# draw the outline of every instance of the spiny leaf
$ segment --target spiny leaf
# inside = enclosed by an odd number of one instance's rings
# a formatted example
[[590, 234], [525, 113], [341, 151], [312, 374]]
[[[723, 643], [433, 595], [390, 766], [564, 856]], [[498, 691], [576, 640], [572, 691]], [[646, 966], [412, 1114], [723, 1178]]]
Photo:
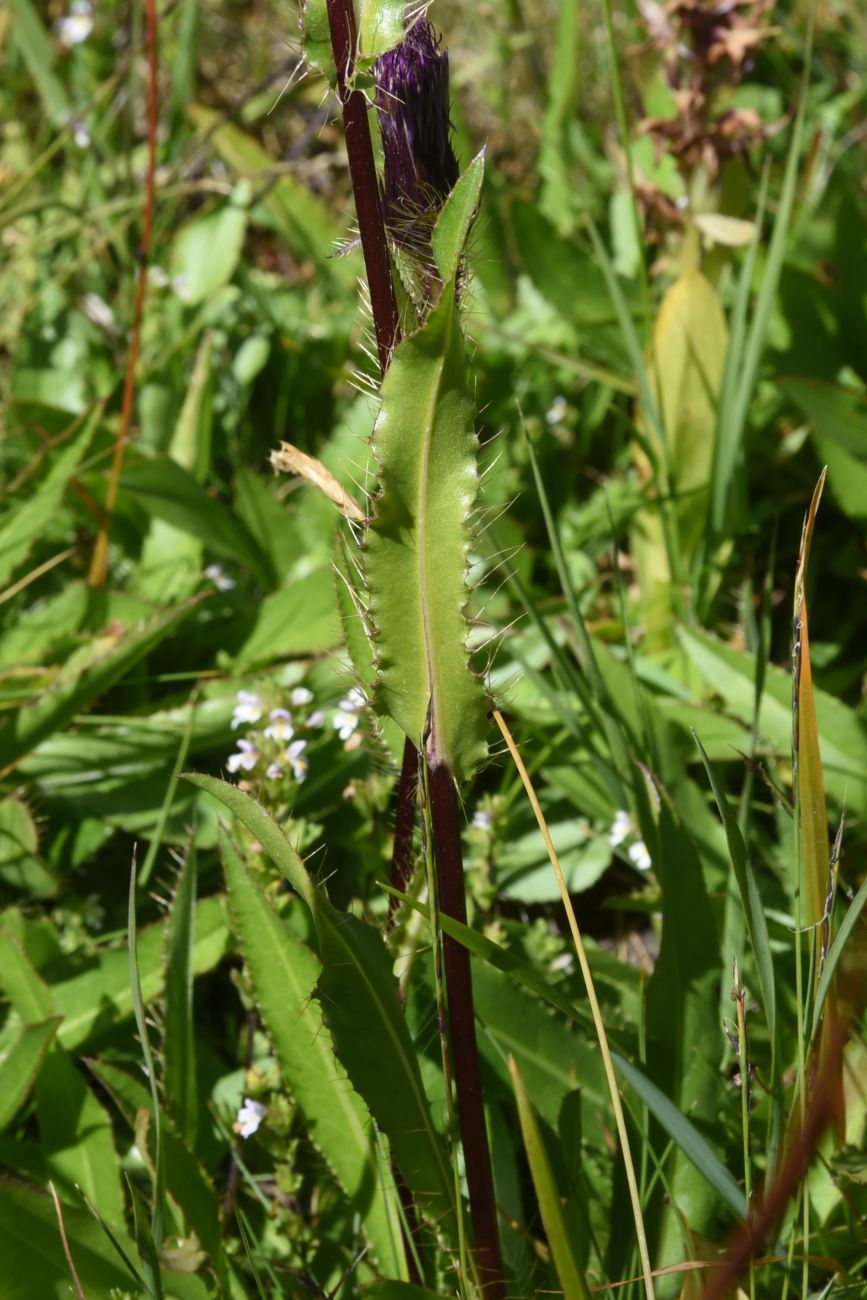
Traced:
[[331, 906], [324, 891], [316, 888], [296, 852], [272, 817], [253, 799], [230, 784], [196, 773], [184, 777], [216, 797], [252, 834], [310, 909], [318, 933], [323, 970], [318, 986], [339, 1057], [381, 1129], [387, 1134], [395, 1160], [409, 1186], [446, 1238], [456, 1238], [452, 1175], [424, 1091], [416, 1052], [399, 1004], [391, 961], [377, 931]]
[[302, 1111], [311, 1136], [353, 1204], [363, 1213], [365, 1229], [378, 1264], [389, 1274], [403, 1270], [396, 1210], [383, 1189], [370, 1113], [336, 1061], [331, 1035], [323, 1020], [322, 1007], [313, 995], [323, 964], [283, 922], [254, 883], [227, 837], [221, 836], [221, 849], [228, 887], [231, 913], [262, 1017], [274, 1045], [284, 1080]]
[[[355, 17], [357, 32], [357, 60], [359, 65], [377, 57], [399, 43], [405, 35], [404, 11], [406, 7], [403, 0], [354, 0]], [[332, 85], [336, 84], [336, 70], [333, 58], [326, 0], [302, 0], [302, 26], [304, 55], [308, 63], [327, 77]]]
[[467, 385], [465, 354], [453, 282], [444, 287], [440, 301], [423, 326], [398, 346], [382, 387], [382, 404], [372, 440], [380, 469], [374, 516], [365, 534], [366, 567], [380, 672], [374, 698], [376, 710], [391, 717], [419, 749], [429, 728], [431, 760], [445, 762], [458, 782], [470, 775], [485, 754], [485, 692], [471, 671], [466, 646], [467, 625], [463, 614], [469, 535], [468, 520], [477, 496], [478, 478], [472, 399]]

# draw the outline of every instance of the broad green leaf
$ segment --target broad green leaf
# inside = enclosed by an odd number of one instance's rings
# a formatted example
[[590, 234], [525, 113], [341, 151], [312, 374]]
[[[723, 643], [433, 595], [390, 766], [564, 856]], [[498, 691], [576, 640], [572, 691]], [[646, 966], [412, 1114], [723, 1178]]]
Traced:
[[[672, 1104], [701, 1123], [716, 1124], [724, 1093], [719, 1071], [720, 1031], [708, 1008], [718, 1005], [720, 949], [716, 915], [709, 895], [697, 849], [688, 831], [676, 817], [665, 797], [657, 810], [639, 801], [641, 831], [661, 885], [663, 922], [659, 953], [648, 985], [646, 1007], [647, 1073]], [[676, 1149], [667, 1163], [668, 1186], [678, 1210], [698, 1233], [709, 1231], [717, 1206], [712, 1190]], [[667, 1255], [681, 1239], [677, 1213], [666, 1203], [661, 1224], [662, 1236], [657, 1248]], [[645, 787], [636, 785], [639, 795]]]
[[478, 494], [477, 441], [473, 426], [473, 403], [467, 384], [464, 346], [455, 299], [454, 284], [449, 284], [425, 324], [398, 346], [382, 386], [382, 405], [374, 428], [373, 447], [379, 463], [379, 487], [374, 516], [365, 534], [365, 563], [380, 672], [373, 702], [377, 711], [391, 717], [419, 749], [429, 729], [431, 759], [445, 763], [458, 783], [470, 774], [486, 754], [485, 731], [486, 698], [482, 684], [471, 672], [466, 646], [468, 627], [464, 616], [470, 515]]
[[9, 1125], [26, 1099], [54, 1038], [60, 1022], [58, 1017], [35, 1024], [24, 1026], [0, 1060], [0, 1132]]
[[[163, 604], [188, 598], [201, 580], [202, 540], [185, 529], [179, 529], [162, 518], [153, 518], [142, 550], [136, 591]], [[202, 337], [190, 381], [168, 451], [169, 458], [192, 474], [198, 483], [203, 484], [210, 469], [212, 424], [211, 375], [212, 333], [208, 330]]]
[[45, 1059], [36, 1082], [35, 1093], [41, 1148], [50, 1176], [58, 1183], [58, 1190], [72, 1202], [74, 1197], [79, 1186], [115, 1230], [124, 1226], [124, 1209], [118, 1156], [115, 1150], [111, 1123], [108, 1116], [67, 1054], [56, 1048]]
[[0, 533], [0, 587], [5, 586], [16, 569], [24, 562], [34, 543], [57, 513], [70, 479], [74, 476], [93, 436], [102, 414], [100, 405], [85, 422], [81, 429], [56, 458], [48, 473], [36, 489], [8, 511]]
[[339, 640], [340, 627], [333, 576], [329, 569], [321, 568], [290, 582], [287, 586], [272, 592], [260, 603], [256, 620], [249, 634], [233, 659], [233, 669], [238, 672], [279, 659], [318, 654], [333, 648]]
[[195, 847], [191, 847], [178, 875], [171, 907], [166, 921], [166, 987], [163, 1044], [164, 1065], [163, 1082], [167, 1108], [176, 1121], [179, 1133], [191, 1151], [195, 1149], [199, 1107], [193, 1002], [193, 961], [195, 934], [195, 908], [197, 888], [197, 860]]
[[222, 838], [221, 849], [229, 892], [230, 910], [262, 1019], [275, 1049], [284, 1080], [304, 1116], [306, 1129], [349, 1198], [362, 1215], [367, 1236], [379, 1267], [388, 1274], [404, 1272], [399, 1223], [393, 1199], [385, 1193], [382, 1159], [370, 1113], [339, 1065], [319, 1001], [313, 996], [323, 964], [281, 920], [252, 879], [228, 839]]
[[432, 237], [433, 252], [440, 278], [446, 286], [457, 276], [465, 249], [468, 236], [479, 206], [484, 175], [484, 151], [482, 151], [465, 170], [450, 193], [437, 218]]
[[[0, 1182], [0, 1276], [3, 1280], [4, 1300], [69, 1300], [71, 1281], [53, 1203], [48, 1194], [11, 1179], [5, 1179]], [[128, 1294], [133, 1282], [117, 1252], [92, 1214], [78, 1205], [63, 1205], [62, 1210], [65, 1235], [85, 1294], [92, 1300], [111, 1295], [115, 1288], [119, 1294]], [[123, 1234], [117, 1234], [123, 1249], [131, 1259], [137, 1260], [134, 1244]]]
[[776, 1001], [774, 968], [765, 916], [754, 872], [744, 840], [736, 819], [730, 808], [716, 771], [697, 734], [692, 733], [702, 758], [725, 831], [732, 866], [740, 894], [755, 961], [757, 978], [771, 1042], [776, 1040]]
[[252, 192], [250, 181], [243, 180], [236, 186], [227, 203], [203, 216], [196, 216], [182, 226], [174, 238], [170, 261], [172, 277], [179, 281], [178, 293], [184, 303], [191, 307], [199, 305], [228, 283], [234, 273], [243, 247]]
[[510, 1056], [509, 1063], [514, 1086], [521, 1132], [542, 1220], [551, 1251], [556, 1272], [565, 1300], [590, 1300], [590, 1293], [579, 1263], [574, 1254], [561, 1203], [560, 1196], [544, 1144], [541, 1131], [515, 1059]]
[[34, 897], [51, 898], [57, 893], [59, 884], [58, 879], [41, 858], [38, 851], [38, 833], [32, 814], [27, 806], [13, 795], [0, 801], [0, 880]]
[[47, 1020], [55, 1013], [50, 989], [34, 967], [23, 947], [15, 938], [4, 929], [0, 931], [0, 986], [5, 997], [26, 1025]]
[[[228, 1279], [230, 1288], [225, 1293], [234, 1300], [238, 1292], [237, 1283], [222, 1246], [220, 1219], [220, 1200], [212, 1180], [181, 1140], [170, 1116], [164, 1114], [162, 1118], [162, 1134], [166, 1179], [172, 1197], [183, 1213], [188, 1229], [193, 1231], [208, 1254], [221, 1280]], [[130, 1132], [135, 1133], [137, 1113], [150, 1108], [150, 1096], [140, 1078], [135, 1078], [109, 1061], [88, 1060], [88, 1067], [108, 1092], [129, 1126]]]
[[[63, 1047], [72, 1050], [98, 1037], [133, 1015], [133, 1007], [126, 946], [100, 952], [81, 973], [51, 986], [57, 1012], [64, 1017], [57, 1039]], [[222, 957], [228, 944], [229, 934], [223, 900], [209, 897], [197, 903], [195, 937], [192, 956], [194, 974], [200, 974], [212, 969]], [[162, 994], [165, 980], [164, 943], [164, 928], [161, 923], [142, 929], [138, 936], [138, 957], [143, 999], [146, 1004]]]
[[[357, 35], [357, 59], [362, 65], [395, 46], [403, 39], [405, 31], [405, 0], [354, 0], [354, 6]], [[336, 85], [336, 70], [333, 57], [326, 0], [302, 0], [302, 32], [304, 56], [308, 63], [324, 75], [332, 85]]]
[[742, 1190], [704, 1138], [679, 1109], [641, 1072], [615, 1052], [611, 1056], [619, 1072], [635, 1091], [667, 1134], [684, 1153], [718, 1195], [742, 1221], [746, 1218], [746, 1201]]
[[197, 599], [170, 610], [138, 628], [118, 632], [111, 627], [90, 645], [90, 662], [67, 680], [62, 679], [36, 703], [23, 708], [0, 731], [0, 768], [9, 769], [39, 744], [103, 694], [176, 630], [201, 602]]
[[[840, 700], [818, 689], [813, 688], [826, 788], [837, 805], [845, 804], [861, 812], [867, 809], [867, 727], [857, 714]], [[748, 727], [752, 724], [755, 684], [755, 657], [694, 628], [680, 627], [677, 632], [680, 642], [714, 694], [722, 698], [728, 710]], [[791, 745], [792, 723], [792, 674], [770, 664], [767, 668], [758, 725], [759, 734], [780, 754], [788, 757]]]
[[162, 519], [179, 530], [199, 538], [213, 553], [242, 562], [265, 586], [270, 586], [271, 574], [265, 559], [248, 531], [226, 507], [212, 498], [191, 473], [168, 457], [154, 457], [125, 468], [121, 481], [122, 489], [139, 502], [153, 517]]
[[187, 113], [194, 125], [208, 134], [209, 141], [226, 164], [240, 175], [268, 183], [262, 202], [275, 226], [294, 253], [311, 259], [317, 265], [317, 273], [328, 280], [350, 284], [354, 279], [354, 268], [342, 259], [334, 259], [330, 256], [342, 233], [327, 207], [286, 171], [274, 176], [275, 161], [259, 144], [234, 123], [226, 122], [217, 110], [196, 104], [188, 106]]

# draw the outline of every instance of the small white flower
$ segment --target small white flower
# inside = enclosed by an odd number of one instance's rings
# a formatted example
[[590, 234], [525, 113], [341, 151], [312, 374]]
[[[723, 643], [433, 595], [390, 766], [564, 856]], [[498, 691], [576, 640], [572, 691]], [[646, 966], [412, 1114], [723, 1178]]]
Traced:
[[294, 736], [291, 715], [286, 709], [278, 708], [271, 711], [269, 715], [270, 725], [263, 731], [266, 738], [282, 742], [288, 742]]
[[263, 702], [257, 695], [243, 691], [239, 691], [236, 696], [237, 703], [233, 712], [231, 723], [232, 730], [242, 725], [247, 725], [255, 723], [261, 718], [264, 708]]
[[74, 142], [79, 149], [84, 149], [89, 148], [92, 142], [89, 130], [86, 124], [81, 121], [76, 121], [73, 126], [73, 138]]
[[238, 752], [232, 754], [228, 757], [226, 765], [229, 772], [234, 773], [241, 769], [249, 771], [255, 767], [259, 757], [257, 747], [250, 741], [240, 738], [238, 742]]
[[611, 847], [619, 847], [634, 831], [631, 815], [626, 810], [618, 810], [615, 814], [614, 820], [608, 838]]
[[333, 727], [337, 730], [339, 738], [343, 741], [347, 741], [356, 728], [359, 720], [356, 713], [338, 709], [333, 716], [332, 721]]
[[471, 823], [473, 828], [484, 831], [490, 831], [492, 824], [492, 814], [488, 811], [479, 809], [475, 812]]
[[98, 328], [109, 334], [117, 333], [117, 327], [113, 312], [107, 303], [97, 293], [89, 292], [82, 295], [78, 301], [78, 306], [86, 317]]
[[644, 842], [639, 839], [629, 846], [627, 851], [627, 855], [634, 866], [641, 871], [646, 871], [650, 869], [652, 865], [652, 861], [648, 850]]
[[263, 1104], [246, 1097], [243, 1104], [239, 1110], [233, 1129], [242, 1139], [246, 1139], [255, 1134], [259, 1128], [267, 1112], [267, 1108]]
[[266, 771], [266, 777], [272, 780], [280, 778], [283, 774], [283, 769], [280, 764], [276, 762], [271, 762]]
[[92, 7], [89, 0], [73, 0], [70, 14], [58, 20], [55, 26], [55, 31], [62, 47], [68, 49], [85, 41], [89, 36], [93, 29]]
[[295, 707], [302, 707], [313, 701], [313, 693], [306, 687], [300, 686], [293, 689], [290, 694], [290, 702]]
[[325, 723], [325, 714], [323, 710], [315, 710], [307, 719], [305, 725], [308, 728], [318, 729], [323, 727]]
[[156, 289], [165, 289], [170, 283], [170, 277], [164, 268], [156, 263], [149, 266], [147, 276], [149, 285]]
[[303, 738], [292, 742], [284, 753], [284, 761], [291, 767], [293, 775], [296, 781], [300, 782], [304, 780], [308, 771], [309, 763], [303, 752], [307, 743]]
[[557, 395], [553, 400], [545, 416], [546, 422], [550, 425], [556, 425], [562, 423], [568, 409], [568, 404], [565, 397], [561, 395]]
[[182, 273], [171, 279], [170, 284], [171, 289], [182, 301], [186, 301], [190, 295], [189, 276]]
[[348, 740], [358, 725], [358, 715], [366, 703], [365, 695], [357, 688], [352, 688], [346, 697], [339, 701], [338, 708], [332, 719], [332, 725], [336, 729], [341, 740]]
[[571, 975], [575, 969], [575, 959], [573, 954], [569, 952], [563, 952], [552, 960], [549, 968], [551, 972], [563, 972]]
[[204, 570], [204, 576], [210, 580], [220, 592], [226, 592], [235, 588], [236, 584], [234, 579], [226, 575], [221, 565], [217, 563], [213, 563]]

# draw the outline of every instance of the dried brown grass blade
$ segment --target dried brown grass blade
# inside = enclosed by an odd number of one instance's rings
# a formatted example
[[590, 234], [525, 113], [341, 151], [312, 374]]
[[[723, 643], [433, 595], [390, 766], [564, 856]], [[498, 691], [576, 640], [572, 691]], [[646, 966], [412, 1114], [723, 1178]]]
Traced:
[[350, 520], [362, 523], [366, 516], [354, 499], [342, 486], [331, 472], [317, 459], [308, 455], [290, 443], [281, 441], [280, 449], [271, 453], [270, 462], [274, 471], [294, 474], [302, 477], [319, 489]]

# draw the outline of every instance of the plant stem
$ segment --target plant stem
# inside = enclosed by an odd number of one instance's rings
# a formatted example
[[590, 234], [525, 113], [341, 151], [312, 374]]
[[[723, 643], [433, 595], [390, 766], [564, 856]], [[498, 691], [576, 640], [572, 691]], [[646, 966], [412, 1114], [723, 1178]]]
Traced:
[[119, 482], [131, 422], [136, 386], [136, 372], [140, 347], [141, 329], [152, 235], [155, 195], [158, 111], [157, 62], [158, 57], [156, 0], [146, 0], [146, 41], [148, 64], [148, 104], [147, 159], [141, 241], [139, 249], [139, 267], [120, 419], [106, 493], [103, 518], [100, 524], [89, 573], [90, 586], [96, 588], [103, 586], [107, 575], [107, 552], [110, 524], [118, 492]]
[[[500, 1300], [504, 1295], [496, 1207], [477, 1046], [469, 954], [466, 948], [446, 934], [443, 938], [446, 989], [455, 1084], [475, 1246], [475, 1258], [485, 1300]], [[429, 764], [429, 797], [440, 908], [444, 914], [466, 926], [467, 920], [457, 793], [449, 767], [440, 761]]]
[[[368, 106], [363, 92], [352, 87], [357, 39], [356, 21], [352, 0], [327, 0], [332, 49], [337, 72], [338, 94], [342, 108], [349, 169], [366, 272], [381, 372], [384, 378], [399, 337], [399, 318], [368, 118]], [[418, 755], [415, 747], [408, 738], [405, 743], [401, 773], [398, 784], [391, 880], [393, 887], [404, 890], [411, 872], [412, 835], [415, 819]]]
[[363, 92], [352, 87], [357, 37], [354, 9], [351, 0], [327, 0], [332, 47], [337, 73], [338, 94], [342, 107], [348, 162], [368, 283], [381, 370], [384, 377], [399, 335], [399, 317], [380, 198], [379, 186], [368, 120], [368, 106]]

